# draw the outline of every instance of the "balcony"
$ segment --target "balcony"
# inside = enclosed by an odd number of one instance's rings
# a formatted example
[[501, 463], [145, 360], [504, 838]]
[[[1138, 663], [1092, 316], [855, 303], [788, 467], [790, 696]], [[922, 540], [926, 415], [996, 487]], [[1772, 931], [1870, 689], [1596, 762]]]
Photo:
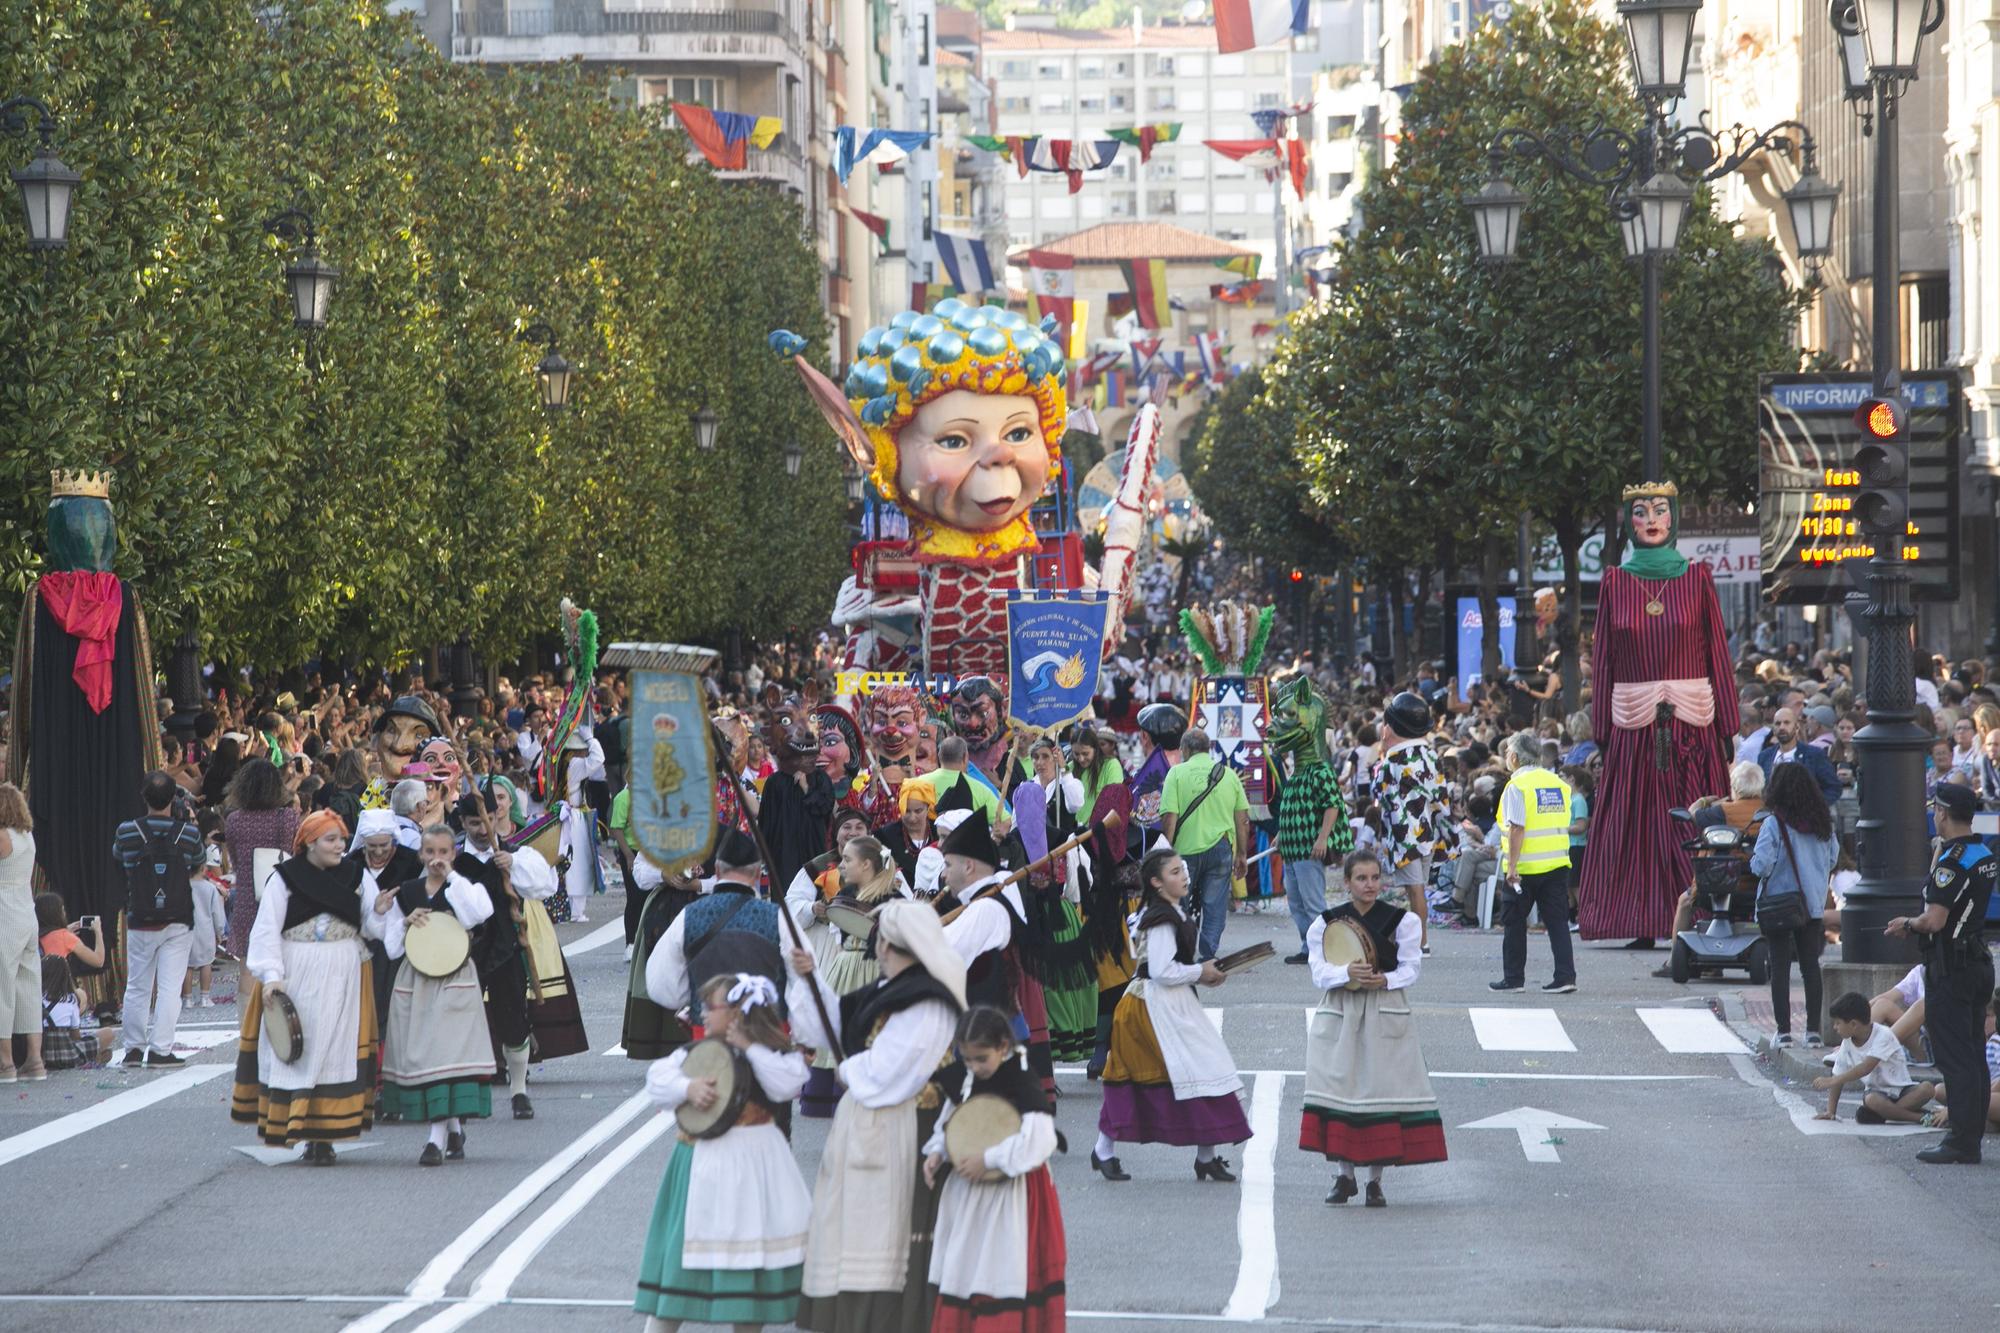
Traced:
[[795, 149], [779, 146], [763, 150], [749, 148], [746, 153], [746, 168], [742, 171], [726, 171], [716, 173], [721, 179], [729, 180], [766, 181], [777, 185], [794, 196], [803, 198], [808, 194], [809, 176], [804, 156]]
[[799, 63], [805, 59], [806, 42], [784, 0], [754, 0], [724, 9], [707, 0], [699, 7], [606, 11], [601, 2], [507, 6], [476, 2], [454, 14], [453, 55], [455, 59], [491, 63], [534, 62], [579, 58], [588, 61], [713, 61], [719, 63]]

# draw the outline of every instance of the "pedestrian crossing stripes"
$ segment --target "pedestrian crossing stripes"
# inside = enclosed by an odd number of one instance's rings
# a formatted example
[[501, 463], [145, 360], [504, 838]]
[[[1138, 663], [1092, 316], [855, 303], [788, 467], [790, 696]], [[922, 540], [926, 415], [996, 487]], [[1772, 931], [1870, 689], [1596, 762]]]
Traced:
[[1502, 1008], [1473, 1007], [1468, 1011], [1481, 1048], [1491, 1051], [1573, 1052], [1577, 1050], [1554, 1009]]
[[[1630, 1048], [1644, 1034], [1665, 1054], [1744, 1054], [1748, 1048], [1740, 1038], [1707, 1008], [1638, 1008], [1608, 1011], [1621, 1017], [1626, 1011], [1640, 1019], [1640, 1027], [1620, 1026], [1603, 1010], [1586, 1011], [1592, 1020], [1586, 1029], [1594, 1036], [1610, 1032], [1608, 1040], [1588, 1042], [1587, 1055], [1603, 1055]], [[1576, 1053], [1580, 1049], [1555, 1009], [1475, 1007], [1464, 1010], [1480, 1049], [1493, 1052], [1546, 1053]], [[1426, 1008], [1425, 1029], [1438, 1022], [1456, 1022], [1453, 1008]], [[1315, 1008], [1304, 1009], [1308, 1033]], [[1218, 1019], [1221, 1011], [1210, 1009], [1211, 1019]], [[1571, 1014], [1572, 1023], [1582, 1016]]]

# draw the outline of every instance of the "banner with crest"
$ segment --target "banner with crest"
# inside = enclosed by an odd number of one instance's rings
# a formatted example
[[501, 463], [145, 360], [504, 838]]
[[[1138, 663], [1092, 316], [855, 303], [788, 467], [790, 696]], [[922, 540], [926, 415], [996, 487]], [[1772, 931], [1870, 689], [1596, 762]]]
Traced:
[[674, 871], [705, 859], [717, 834], [716, 772], [718, 763], [700, 673], [718, 657], [714, 650], [670, 644], [619, 643], [606, 650], [601, 665], [630, 670], [630, 731], [628, 739], [631, 835], [648, 858], [664, 871]]
[[1008, 714], [1014, 724], [1044, 732], [1055, 730], [1089, 713], [1096, 695], [1110, 599], [1101, 592], [1078, 590], [1035, 592], [1010, 590], [1007, 606], [1009, 669]]

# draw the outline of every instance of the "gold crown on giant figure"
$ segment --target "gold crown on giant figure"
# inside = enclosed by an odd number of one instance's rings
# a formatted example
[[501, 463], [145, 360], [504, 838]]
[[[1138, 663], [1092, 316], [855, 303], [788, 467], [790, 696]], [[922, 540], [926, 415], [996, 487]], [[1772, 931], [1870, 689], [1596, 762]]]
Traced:
[[1670, 481], [1654, 481], [1625, 487], [1622, 494], [1622, 503], [1628, 503], [1640, 499], [1676, 499], [1678, 495], [1676, 483]]
[[52, 473], [51, 499], [74, 496], [102, 498], [109, 499], [112, 470], [55, 469]]

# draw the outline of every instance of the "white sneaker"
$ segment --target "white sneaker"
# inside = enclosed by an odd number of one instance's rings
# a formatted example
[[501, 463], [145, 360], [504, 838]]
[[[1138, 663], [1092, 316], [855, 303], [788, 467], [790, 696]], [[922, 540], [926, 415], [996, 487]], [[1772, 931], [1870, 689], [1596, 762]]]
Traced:
[[1772, 1049], [1787, 1048], [1794, 1046], [1795, 1042], [1791, 1033], [1780, 1033], [1775, 1035], [1770, 1044]]
[[580, 912], [573, 912], [571, 919], [573, 923], [584, 924], [588, 924], [590, 920], [588, 917]]

